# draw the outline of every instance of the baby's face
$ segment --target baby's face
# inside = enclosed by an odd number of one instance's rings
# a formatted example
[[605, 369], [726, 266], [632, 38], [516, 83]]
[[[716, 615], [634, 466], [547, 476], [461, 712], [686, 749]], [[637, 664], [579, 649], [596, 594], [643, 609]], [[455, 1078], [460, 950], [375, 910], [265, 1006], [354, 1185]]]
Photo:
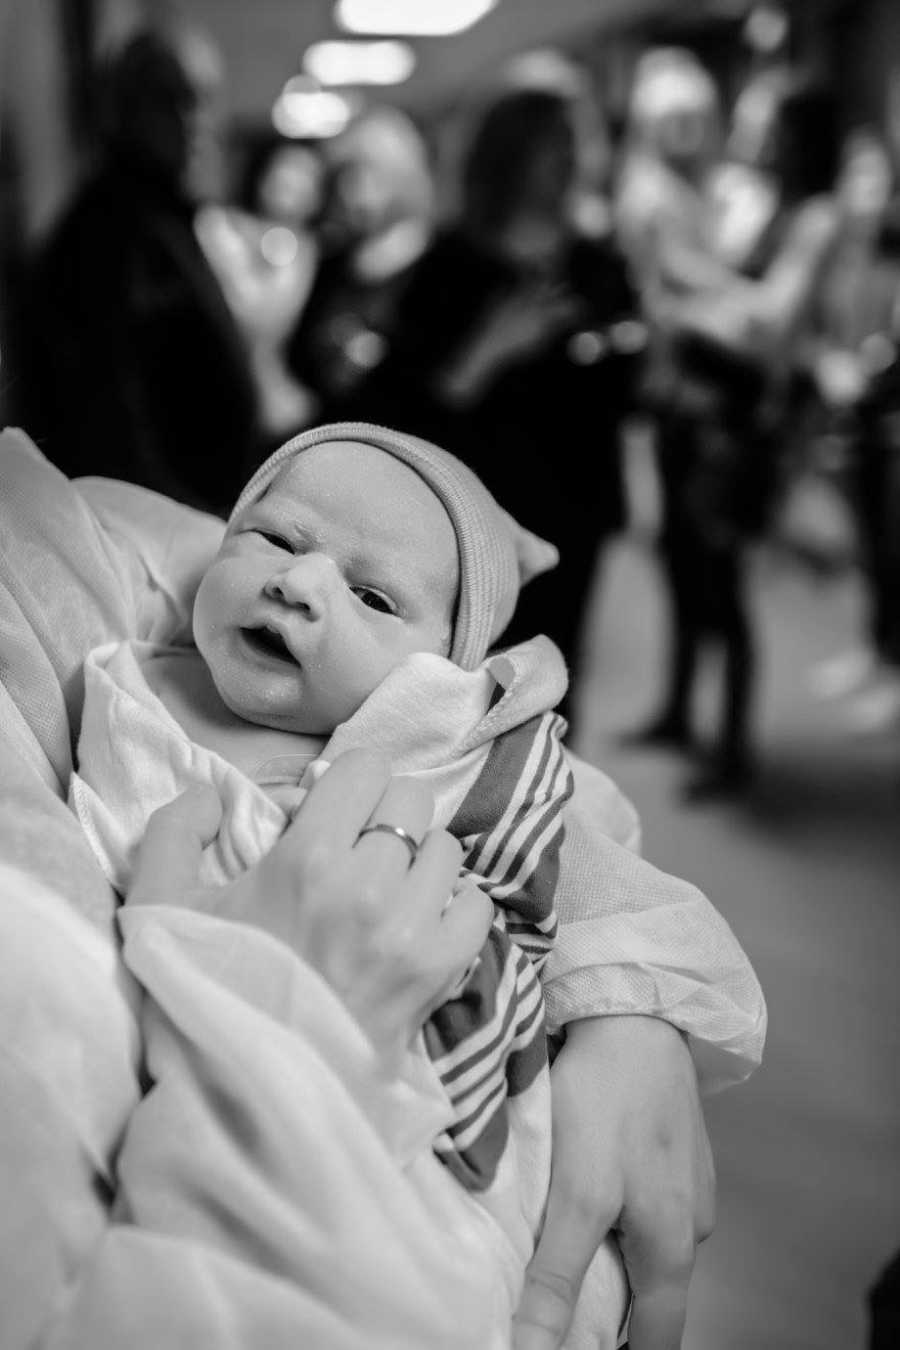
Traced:
[[459, 580], [458, 550], [454, 528], [439, 499], [416, 472], [387, 453], [359, 443], [335, 441], [311, 447], [286, 464], [259, 501], [246, 509], [229, 527], [218, 554], [201, 582], [194, 608], [194, 637], [223, 701], [237, 715], [257, 724], [324, 736], [349, 717], [393, 668], [412, 652], [448, 653]]

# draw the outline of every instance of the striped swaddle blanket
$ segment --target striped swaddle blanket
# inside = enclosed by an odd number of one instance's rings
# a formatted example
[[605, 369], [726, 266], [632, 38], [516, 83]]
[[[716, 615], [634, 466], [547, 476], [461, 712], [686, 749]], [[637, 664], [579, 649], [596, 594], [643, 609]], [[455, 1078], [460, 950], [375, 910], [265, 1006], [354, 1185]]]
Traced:
[[[559, 697], [561, 657], [546, 639], [536, 639], [470, 672], [434, 655], [416, 654], [393, 672], [321, 749], [321, 760], [329, 762], [352, 745], [386, 751], [396, 771], [424, 778], [436, 795], [435, 822], [449, 829], [464, 845], [464, 871], [494, 899], [495, 919], [489, 937], [460, 992], [437, 1010], [423, 1028], [424, 1045], [452, 1104], [453, 1120], [436, 1142], [436, 1151], [468, 1190], [485, 1191], [491, 1186], [509, 1137], [509, 1103], [514, 1100], [523, 1120], [541, 1093], [534, 1088], [547, 1064], [540, 972], [556, 938], [555, 895], [563, 830], [563, 808], [574, 786], [561, 740], [566, 724], [547, 707]], [[201, 859], [201, 880], [219, 885], [256, 861], [278, 839], [306, 792], [300, 785], [310, 757], [298, 755], [293, 804], [275, 799], [255, 780], [183, 734], [146, 684], [142, 665], [160, 649], [153, 644], [132, 642], [96, 648], [85, 664], [85, 709], [70, 799], [110, 880], [123, 893], [151, 812], [195, 781], [210, 782], [223, 802], [223, 825]]]
[[574, 787], [561, 740], [565, 722], [548, 712], [501, 734], [491, 743], [483, 767], [448, 827], [465, 847], [464, 869], [495, 901], [495, 921], [484, 950], [462, 992], [439, 1008], [425, 1026], [425, 1043], [454, 1107], [454, 1122], [435, 1147], [446, 1163], [467, 1187], [481, 1190], [490, 1184], [509, 1135], [505, 1101], [526, 1091], [547, 1063], [542, 996], [539, 975], [557, 934], [554, 900], [563, 832], [563, 808]]

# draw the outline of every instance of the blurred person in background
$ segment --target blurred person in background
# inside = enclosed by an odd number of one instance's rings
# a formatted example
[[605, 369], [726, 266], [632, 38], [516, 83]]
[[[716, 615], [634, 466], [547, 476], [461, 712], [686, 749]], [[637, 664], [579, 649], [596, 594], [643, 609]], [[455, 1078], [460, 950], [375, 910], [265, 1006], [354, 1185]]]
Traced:
[[[622, 159], [615, 192], [616, 232], [639, 281], [642, 301], [654, 323], [653, 343], [658, 345], [663, 336], [660, 320], [669, 296], [722, 287], [730, 278], [727, 267], [715, 256], [709, 201], [710, 178], [721, 154], [719, 97], [711, 76], [692, 53], [682, 48], [659, 48], [646, 51], [636, 64]], [[648, 378], [651, 389], [672, 383], [672, 370], [656, 361]]]
[[299, 323], [316, 278], [320, 257], [319, 227], [325, 192], [323, 159], [313, 146], [277, 138], [267, 139], [249, 155], [235, 205], [204, 204], [197, 212], [196, 233], [247, 344], [260, 400], [260, 417], [267, 450], [272, 448], [313, 421], [318, 399], [289, 371], [287, 342]]
[[757, 185], [756, 230], [733, 228], [747, 197], [712, 196], [717, 254], [737, 271], [734, 281], [704, 301], [687, 301], [677, 318], [680, 369], [710, 401], [694, 422], [695, 455], [686, 493], [686, 517], [698, 567], [707, 579], [696, 610], [693, 639], [698, 650], [711, 638], [724, 655], [722, 722], [707, 765], [686, 786], [689, 798], [742, 790], [752, 773], [751, 728], [758, 652], [747, 592], [748, 549], [769, 527], [783, 486], [804, 378], [804, 355], [826, 277], [842, 238], [843, 214], [835, 193], [840, 151], [836, 101], [831, 91], [799, 71], [781, 67], [753, 77], [736, 103], [728, 149], [730, 164]]
[[748, 275], [758, 273], [764, 265], [771, 232], [776, 228], [783, 185], [779, 183], [775, 141], [779, 106], [797, 78], [790, 67], [780, 63], [763, 70], [747, 81], [735, 100], [722, 159], [713, 166], [708, 185], [716, 255], [731, 268]]
[[858, 709], [857, 724], [863, 729], [896, 731], [900, 725], [900, 526], [900, 67], [893, 71], [889, 93], [886, 143], [891, 164], [891, 195], [879, 230], [877, 252], [881, 267], [886, 270], [892, 303], [890, 326], [875, 354], [879, 359], [870, 361], [870, 377], [861, 406], [863, 454], [870, 480], [870, 498], [875, 518], [875, 544], [869, 559], [878, 593], [873, 596], [873, 631], [878, 657], [874, 684]]
[[[431, 240], [433, 220], [433, 183], [427, 148], [419, 130], [405, 113], [391, 107], [374, 107], [363, 112], [327, 150], [326, 195], [321, 224], [322, 259], [309, 299], [288, 341], [288, 360], [294, 376], [312, 390], [318, 402], [320, 420], [333, 421], [365, 417], [356, 404], [361, 391], [388, 356], [395, 308], [411, 271]], [[406, 429], [408, 424], [402, 397], [396, 406], [381, 405], [378, 421]]]
[[842, 237], [825, 277], [810, 348], [810, 373], [823, 427], [817, 443], [839, 460], [822, 466], [846, 488], [855, 515], [858, 550], [865, 580], [867, 614], [862, 644], [827, 660], [812, 672], [812, 688], [822, 696], [854, 696], [848, 711], [850, 725], [861, 731], [879, 731], [900, 722], [900, 575], [897, 536], [900, 525], [900, 484], [897, 466], [900, 441], [896, 424], [900, 402], [897, 373], [897, 338], [900, 331], [900, 250], [893, 243], [887, 217], [893, 189], [893, 171], [887, 145], [873, 128], [860, 128], [849, 136], [844, 146], [837, 194], [843, 217]]
[[[733, 158], [759, 174], [757, 229], [745, 231], [738, 248], [729, 229], [728, 200], [717, 200], [710, 181], [708, 205], [711, 269], [696, 288], [671, 293], [655, 312], [675, 373], [662, 449], [679, 448], [664, 474], [670, 485], [664, 545], [672, 586], [676, 627], [668, 703], [645, 737], [691, 744], [691, 697], [703, 649], [717, 649], [723, 659], [720, 721], [704, 765], [684, 786], [688, 800], [739, 793], [751, 778], [750, 725], [757, 653], [746, 593], [747, 545], [760, 536], [771, 510], [778, 470], [776, 447], [789, 414], [793, 382], [815, 298], [838, 233], [839, 213], [832, 193], [837, 169], [836, 107], [828, 91], [794, 75], [776, 80], [766, 71], [738, 99], [730, 147]], [[719, 267], [720, 282], [710, 280]]]
[[23, 370], [15, 415], [67, 475], [97, 474], [130, 480], [207, 509], [224, 510], [258, 455], [259, 417], [258, 398], [246, 346], [194, 231], [195, 206], [218, 182], [216, 99], [222, 76], [218, 55], [203, 36], [189, 29], [139, 32], [107, 60], [100, 73], [101, 132], [99, 162], [33, 259], [23, 315]]
[[698, 582], [692, 552], [687, 546], [682, 503], [694, 447], [680, 383], [669, 316], [683, 297], [721, 290], [734, 276], [716, 254], [710, 205], [711, 174], [721, 152], [719, 93], [710, 75], [692, 53], [682, 48], [659, 48], [646, 51], [637, 63], [631, 94], [623, 157], [615, 193], [616, 234], [633, 268], [650, 333], [649, 356], [643, 386], [644, 401], [653, 418], [660, 501], [659, 554], [670, 610], [666, 673], [660, 708], [647, 723], [625, 736], [628, 743], [687, 748], [691, 741], [689, 702], [696, 652], [692, 619]]
[[620, 440], [623, 418], [629, 412], [643, 329], [637, 318], [637, 298], [621, 255], [610, 239], [589, 234], [575, 220], [580, 163], [576, 127], [577, 91], [568, 83], [549, 80], [544, 87], [531, 76], [525, 83], [505, 86], [481, 112], [463, 156], [458, 216], [442, 229], [413, 270], [396, 312], [389, 357], [361, 390], [360, 407], [376, 422], [391, 408], [400, 409], [401, 426], [447, 445], [479, 474], [499, 501], [523, 523], [558, 545], [561, 563], [524, 590], [504, 643], [538, 631], [548, 634], [562, 650], [570, 671], [570, 693], [577, 678], [581, 627], [601, 543], [624, 523], [624, 500]]

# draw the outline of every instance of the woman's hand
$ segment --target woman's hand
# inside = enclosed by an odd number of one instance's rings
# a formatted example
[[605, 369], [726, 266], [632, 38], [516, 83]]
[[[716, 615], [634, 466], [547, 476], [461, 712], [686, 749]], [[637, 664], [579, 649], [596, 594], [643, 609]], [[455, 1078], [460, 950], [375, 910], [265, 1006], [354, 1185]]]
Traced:
[[579, 303], [563, 288], [540, 282], [523, 286], [495, 302], [488, 310], [470, 340], [444, 373], [441, 383], [442, 392], [453, 401], [462, 403], [478, 397], [486, 386], [507, 366], [529, 358], [550, 342], [561, 331], [575, 323], [579, 313]]
[[[149, 822], [127, 904], [177, 904], [262, 928], [288, 945], [332, 986], [388, 1063], [403, 1053], [432, 1010], [444, 1001], [482, 947], [492, 920], [492, 904], [476, 886], [458, 883], [462, 848], [445, 830], [429, 830], [434, 804], [429, 788], [408, 778], [392, 777], [386, 760], [357, 749], [340, 756], [309, 792], [295, 818], [275, 847], [257, 864], [225, 887], [212, 889], [197, 886], [201, 850], [216, 836], [222, 808], [212, 789], [193, 789], [155, 813]], [[401, 827], [421, 844], [413, 860], [404, 839], [382, 831], [361, 834], [367, 825], [379, 822]]]
[[617, 1234], [634, 1297], [629, 1330], [629, 1350], [676, 1350], [681, 1344], [688, 1288], [698, 1244], [711, 1233], [714, 1219], [714, 1170], [690, 1053], [680, 1033], [667, 1022], [649, 1017], [611, 1016], [591, 1018], [571, 1024], [551, 1076], [553, 1100], [553, 1164], [545, 1226], [527, 1273], [525, 1289], [516, 1319], [514, 1350], [558, 1350], [564, 1340], [587, 1267], [609, 1230]]

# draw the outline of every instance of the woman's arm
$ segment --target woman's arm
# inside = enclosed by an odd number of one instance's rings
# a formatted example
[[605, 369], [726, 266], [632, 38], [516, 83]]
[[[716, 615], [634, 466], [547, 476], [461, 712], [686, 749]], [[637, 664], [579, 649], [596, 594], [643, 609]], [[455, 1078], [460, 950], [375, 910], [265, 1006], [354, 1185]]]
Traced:
[[660, 871], [612, 836], [611, 819], [624, 838], [631, 815], [610, 798], [609, 780], [597, 770], [572, 756], [576, 790], [568, 805], [556, 903], [560, 921], [559, 940], [548, 962], [543, 979], [550, 1028], [554, 1031], [586, 1016], [639, 1014], [668, 1020], [688, 1038], [704, 1091], [713, 1091], [741, 1081], [760, 1063], [766, 1028], [765, 1000], [749, 960], [724, 919], [695, 886]]
[[797, 209], [781, 247], [763, 276], [753, 287], [748, 303], [752, 337], [763, 349], [770, 346], [780, 350], [790, 343], [805, 320], [838, 235], [839, 219], [835, 206], [827, 199], [817, 197]]
[[565, 1028], [565, 1041], [553, 1065], [553, 1164], [545, 1225], [529, 1271], [517, 1321], [515, 1350], [559, 1350], [570, 1326], [585, 1273], [610, 1230], [618, 1236], [635, 1300], [629, 1332], [631, 1350], [679, 1346], [696, 1247], [711, 1232], [714, 1208], [714, 1170], [700, 1102], [700, 1084], [711, 1090], [743, 1079], [760, 1060], [765, 1032], [766, 1008], [752, 967], [724, 921], [694, 887], [658, 872], [623, 845], [636, 843], [628, 812], [610, 798], [608, 779], [575, 759], [576, 791], [568, 807], [557, 902], [561, 932], [544, 977], [550, 1025]]
[[465, 407], [477, 401], [499, 374], [510, 366], [534, 356], [575, 319], [577, 306], [573, 298], [546, 285], [529, 284], [496, 299], [483, 313], [477, 326], [433, 376], [433, 386], [441, 399], [453, 405]]
[[715, 294], [690, 296], [672, 306], [671, 320], [676, 330], [699, 333], [777, 370], [783, 368], [785, 353], [791, 349], [808, 316], [822, 276], [838, 235], [839, 221], [831, 202], [817, 198], [798, 208], [780, 248], [762, 277], [756, 280], [740, 278]]
[[[305, 825], [301, 813], [270, 866], [252, 869], [216, 898], [197, 894], [194, 869], [205, 833], [214, 824], [208, 799], [167, 811], [158, 821], [123, 918], [126, 961], [145, 989], [141, 1020], [145, 1094], [138, 1099], [136, 1019], [121, 991], [114, 950], [86, 928], [63, 878], [52, 889], [24, 871], [0, 871], [5, 896], [0, 1064], [4, 1250], [12, 1256], [0, 1278], [6, 1346], [154, 1350], [161, 1344], [240, 1350], [259, 1344], [310, 1344], [325, 1350], [389, 1350], [489, 1344], [497, 1313], [490, 1247], [472, 1231], [471, 1206], [429, 1148], [447, 1113], [446, 1097], [423, 1060], [395, 1063], [423, 1015], [473, 957], [491, 920], [490, 904], [477, 892], [460, 893], [442, 913], [458, 867], [458, 846], [441, 834], [418, 853], [413, 907], [406, 849], [384, 834], [355, 838], [374, 803], [416, 827], [428, 816], [427, 792], [414, 800], [368, 757], [350, 755], [311, 791]], [[49, 1039], [30, 1011], [48, 1005], [55, 1031]], [[353, 1015], [335, 988], [352, 984]], [[289, 943], [259, 924], [272, 918]], [[310, 864], [310, 830], [319, 853]], [[293, 949], [308, 948], [316, 967]]]
[[552, 1070], [553, 1146], [551, 1181], [544, 1226], [528, 1272], [516, 1323], [515, 1350], [558, 1350], [581, 1310], [577, 1300], [585, 1274], [610, 1233], [617, 1237], [634, 1298], [627, 1337], [631, 1350], [675, 1350], [681, 1343], [689, 1285], [697, 1247], [712, 1231], [715, 1205], [714, 1169], [692, 1059], [682, 1037], [668, 1022], [650, 1017], [606, 1016], [573, 1022]]

